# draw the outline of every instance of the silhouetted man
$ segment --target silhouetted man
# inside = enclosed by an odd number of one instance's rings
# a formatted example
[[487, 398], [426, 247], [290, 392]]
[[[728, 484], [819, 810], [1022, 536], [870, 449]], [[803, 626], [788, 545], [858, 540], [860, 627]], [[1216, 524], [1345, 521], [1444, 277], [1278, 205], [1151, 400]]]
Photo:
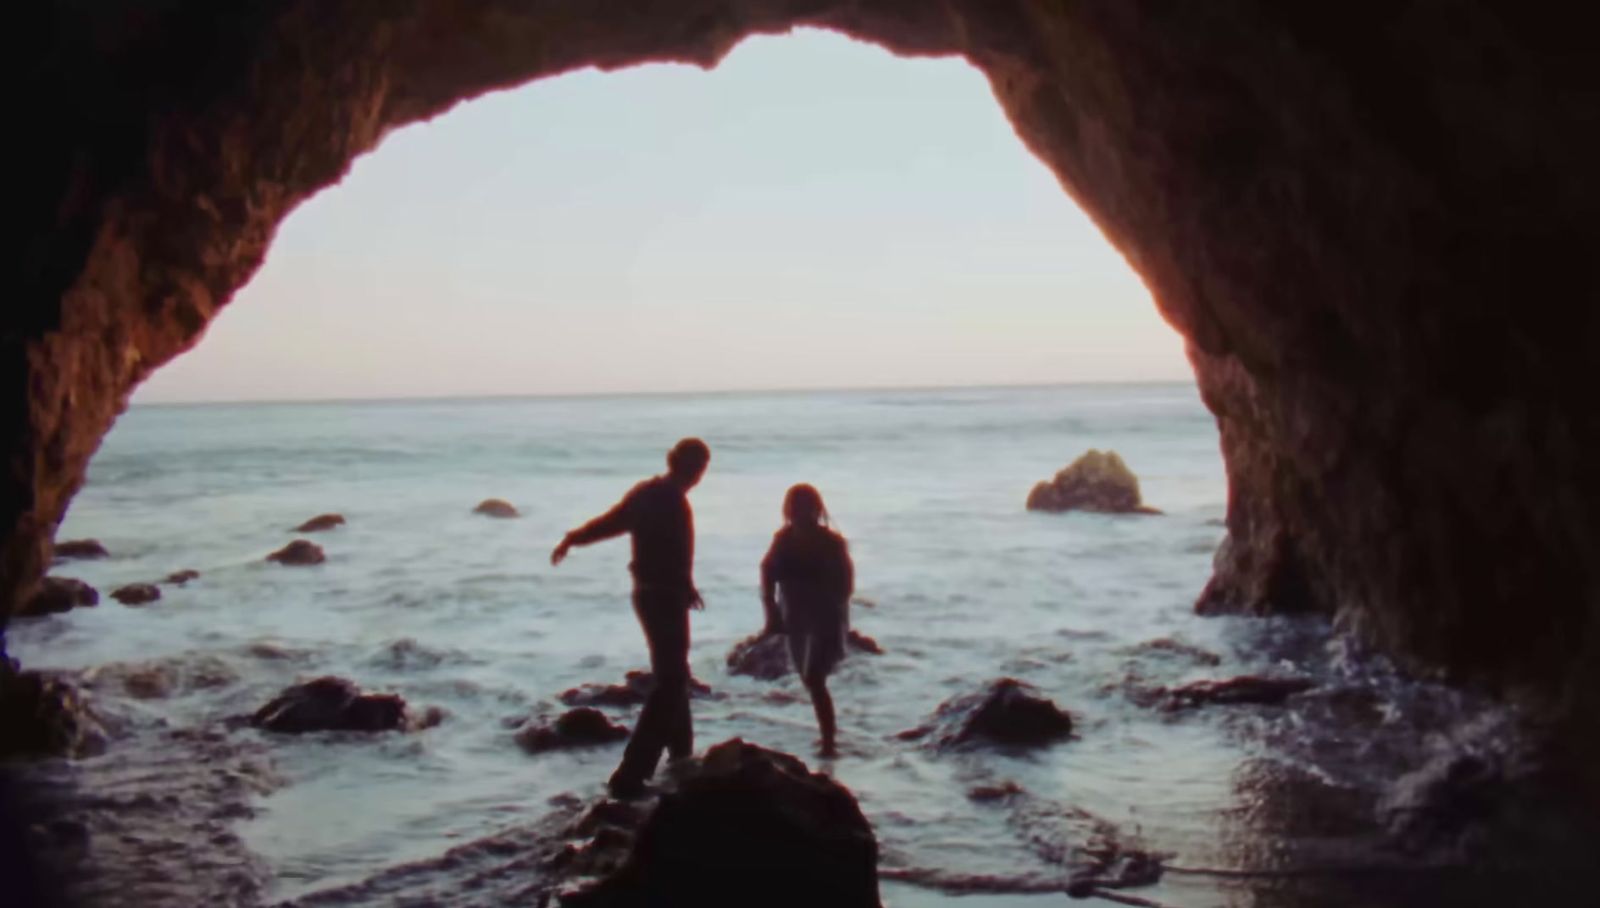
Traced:
[[612, 794], [626, 798], [643, 792], [645, 782], [654, 772], [664, 748], [675, 760], [693, 753], [692, 726], [688, 698], [689, 609], [705, 607], [693, 581], [694, 530], [687, 492], [699, 482], [710, 460], [709, 447], [697, 438], [680, 440], [667, 455], [668, 473], [640, 482], [612, 509], [567, 534], [551, 554], [552, 565], [560, 565], [571, 547], [586, 545], [628, 533], [632, 540], [633, 605], [649, 646], [654, 686], [645, 703], [621, 761], [608, 782]]

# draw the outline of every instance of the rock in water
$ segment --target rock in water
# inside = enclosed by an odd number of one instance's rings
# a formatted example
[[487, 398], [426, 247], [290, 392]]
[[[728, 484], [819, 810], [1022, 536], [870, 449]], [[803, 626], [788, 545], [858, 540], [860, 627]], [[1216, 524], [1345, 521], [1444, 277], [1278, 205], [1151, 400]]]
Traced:
[[763, 635], [759, 634], [748, 637], [736, 643], [726, 656], [726, 663], [731, 673], [750, 676], [762, 680], [776, 680], [788, 674], [791, 670], [786, 636], [780, 633]]
[[474, 513], [500, 518], [515, 518], [520, 516], [518, 509], [510, 503], [504, 500], [491, 498], [480, 502], [474, 509]]
[[63, 541], [55, 543], [53, 552], [55, 560], [78, 559], [97, 559], [109, 557], [109, 553], [99, 541], [94, 539], [82, 539]]
[[[788, 649], [787, 637], [784, 633], [754, 634], [736, 643], [725, 657], [730, 673], [750, 676], [762, 680], [776, 680], [786, 676], [793, 670]], [[882, 656], [884, 649], [875, 639], [852, 629], [847, 632], [846, 644], [849, 651]]]
[[1026, 504], [1027, 509], [1052, 512], [1079, 510], [1107, 513], [1160, 514], [1158, 510], [1143, 506], [1138, 481], [1116, 452], [1091, 449], [1055, 475], [1051, 480], [1037, 483], [1030, 492]]
[[99, 722], [78, 689], [62, 677], [33, 671], [21, 672], [7, 659], [0, 657], [0, 758], [19, 756], [54, 756], [77, 757], [100, 753], [105, 749], [106, 735]]
[[325, 560], [325, 555], [321, 547], [307, 540], [294, 540], [283, 548], [269, 555], [266, 560], [292, 566], [302, 566], [320, 564]]
[[1245, 675], [1221, 680], [1200, 680], [1171, 689], [1161, 688], [1148, 695], [1169, 712], [1213, 704], [1238, 704], [1279, 705], [1292, 695], [1304, 692], [1316, 686], [1312, 679], [1297, 677], [1270, 677]]
[[132, 583], [118, 588], [110, 594], [113, 598], [125, 605], [134, 606], [146, 604], [161, 599], [161, 593], [159, 587], [148, 583]]
[[251, 717], [251, 724], [270, 731], [286, 733], [339, 730], [364, 731], [403, 730], [408, 727], [405, 702], [396, 694], [363, 694], [353, 682], [333, 676], [326, 676], [287, 688]]
[[26, 599], [16, 613], [16, 617], [30, 617], [67, 611], [75, 607], [96, 606], [99, 601], [99, 593], [90, 585], [74, 578], [45, 577], [30, 597]]
[[1011, 678], [1003, 678], [993, 682], [982, 691], [953, 698], [940, 705], [929, 723], [899, 734], [901, 740], [916, 740], [932, 736], [932, 745], [939, 750], [962, 745], [986, 743], [1012, 747], [1032, 747], [1046, 745], [1070, 736], [1073, 727], [1071, 717], [1050, 700], [1039, 695], [1032, 686]]
[[876, 871], [878, 850], [872, 831], [850, 791], [822, 773], [812, 773], [800, 759], [734, 739], [712, 746], [703, 757], [682, 772], [643, 821], [622, 867], [590, 888], [562, 895], [562, 905], [603, 906], [701, 905], [826, 906], [833, 908], [876, 908], [880, 904]]
[[346, 520], [341, 514], [333, 513], [325, 513], [309, 519], [294, 529], [295, 532], [317, 532], [329, 530], [345, 524]]
[[[558, 696], [559, 701], [570, 707], [588, 706], [626, 707], [643, 704], [653, 687], [653, 675], [650, 671], [631, 670], [626, 673], [623, 684], [609, 684], [590, 683], [566, 690]], [[692, 676], [689, 682], [690, 697], [697, 699], [711, 697], [713, 693], [710, 686]]]
[[626, 739], [630, 733], [627, 728], [612, 722], [600, 711], [591, 707], [578, 707], [563, 714], [552, 723], [530, 724], [519, 730], [515, 736], [517, 743], [530, 753], [538, 753], [550, 750], [606, 744]]
[[191, 569], [183, 569], [168, 575], [164, 580], [165, 582], [181, 586], [192, 580], [198, 579], [201, 575], [198, 571]]

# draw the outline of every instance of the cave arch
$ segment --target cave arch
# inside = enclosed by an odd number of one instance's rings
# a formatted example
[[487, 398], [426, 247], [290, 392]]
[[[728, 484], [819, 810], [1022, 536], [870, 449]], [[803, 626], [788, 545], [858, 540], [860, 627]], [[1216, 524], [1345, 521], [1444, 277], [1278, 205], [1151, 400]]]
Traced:
[[1146, 280], [1164, 315], [1185, 335], [1207, 405], [1216, 413], [1230, 480], [1229, 535], [1199, 606], [1216, 610], [1329, 612], [1411, 662], [1563, 696], [1590, 731], [1600, 710], [1600, 416], [1589, 368], [1600, 348], [1595, 275], [1586, 265], [1600, 222], [1600, 82], [1578, 29], [1534, 11], [1415, 2], [1366, 11], [1267, 4], [1069, 3], [873, 0], [622, 0], [608, 4], [523, 0], [418, 0], [403, 4], [270, 0], [225, 6], [168, 1], [51, 5], [23, 64], [28, 85], [22, 293], [5, 314], [0, 411], [8, 439], [0, 488], [0, 599], [14, 604], [44, 572], [52, 536], [100, 440], [141, 378], [189, 346], [261, 262], [277, 222], [396, 126], [432, 116], [463, 99], [585, 66], [615, 68], [653, 60], [713, 65], [744, 36], [806, 26], [834, 29], [903, 54], [960, 54], [986, 75], [1015, 129]]

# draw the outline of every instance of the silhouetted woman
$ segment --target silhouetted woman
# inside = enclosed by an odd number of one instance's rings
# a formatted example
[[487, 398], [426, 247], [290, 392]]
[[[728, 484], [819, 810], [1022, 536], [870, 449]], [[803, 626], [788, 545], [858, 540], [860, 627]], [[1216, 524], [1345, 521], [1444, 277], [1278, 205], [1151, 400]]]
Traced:
[[788, 490], [783, 505], [784, 526], [777, 532], [761, 566], [762, 603], [766, 614], [766, 633], [786, 632], [793, 663], [812, 699], [821, 734], [821, 755], [832, 756], [836, 753], [836, 728], [833, 704], [825, 683], [828, 675], [843, 657], [848, 624], [848, 604], [853, 588], [853, 565], [845, 539], [833, 529], [820, 493], [809, 484], [797, 484]]

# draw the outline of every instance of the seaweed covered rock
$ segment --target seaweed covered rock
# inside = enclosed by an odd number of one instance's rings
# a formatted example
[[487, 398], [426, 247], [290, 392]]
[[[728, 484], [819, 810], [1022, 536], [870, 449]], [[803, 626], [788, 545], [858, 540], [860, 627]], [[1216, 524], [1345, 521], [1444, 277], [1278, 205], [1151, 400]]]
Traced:
[[106, 742], [105, 731], [80, 691], [67, 679], [58, 675], [33, 671], [20, 672], [10, 660], [0, 656], [0, 758], [23, 756], [52, 756], [81, 757], [103, 752]]
[[1072, 717], [1030, 685], [1011, 678], [1000, 678], [980, 691], [949, 699], [940, 705], [928, 723], [900, 733], [901, 740], [926, 740], [937, 749], [980, 744], [990, 744], [1011, 747], [1034, 747], [1050, 744], [1070, 736], [1073, 728]]
[[325, 554], [321, 547], [307, 540], [294, 540], [283, 548], [267, 556], [266, 560], [289, 566], [305, 566], [319, 564], [325, 560]]
[[100, 597], [96, 589], [83, 581], [72, 578], [49, 576], [42, 580], [31, 595], [21, 604], [17, 617], [27, 617], [64, 612], [76, 607], [97, 606]]
[[119, 587], [111, 593], [112, 598], [125, 605], [134, 606], [142, 605], [159, 600], [161, 596], [161, 590], [156, 585], [148, 583], [132, 583]]
[[640, 824], [620, 868], [591, 886], [562, 895], [562, 904], [579, 906], [712, 905], [744, 904], [875, 908], [879, 905], [876, 840], [851, 792], [824, 774], [812, 772], [796, 757], [748, 744], [736, 738], [711, 747], [703, 757], [681, 771]]
[[509, 502], [501, 499], [492, 498], [483, 500], [474, 509], [473, 513], [498, 518], [515, 518], [521, 516], [517, 508]]
[[81, 559], [99, 559], [109, 557], [109, 553], [102, 543], [94, 539], [81, 539], [56, 542], [53, 548], [53, 555], [56, 560]]
[[1160, 514], [1158, 510], [1145, 506], [1142, 501], [1138, 480], [1116, 452], [1090, 449], [1049, 480], [1037, 483], [1029, 493], [1026, 504], [1028, 510], [1055, 512], [1078, 510], [1108, 513]]
[[[628, 707], [642, 704], [651, 692], [654, 682], [652, 673], [644, 670], [631, 670], [626, 673], [623, 684], [588, 683], [562, 692], [558, 698], [563, 704], [573, 707], [585, 706], [594, 707]], [[712, 689], [702, 681], [691, 677], [689, 684], [691, 698], [704, 698], [712, 696]]]
[[522, 748], [530, 753], [538, 753], [551, 750], [607, 744], [626, 739], [630, 733], [626, 727], [612, 722], [597, 709], [590, 707], [579, 707], [567, 711], [551, 723], [535, 723], [526, 725], [516, 733], [515, 739]]
[[405, 701], [396, 694], [363, 694], [352, 681], [332, 676], [324, 676], [286, 689], [252, 716], [251, 724], [269, 731], [285, 733], [343, 730], [368, 732], [402, 730], [410, 728]]
[[336, 513], [325, 513], [309, 519], [295, 528], [294, 532], [320, 532], [329, 530], [345, 524], [346, 520], [343, 515]]

